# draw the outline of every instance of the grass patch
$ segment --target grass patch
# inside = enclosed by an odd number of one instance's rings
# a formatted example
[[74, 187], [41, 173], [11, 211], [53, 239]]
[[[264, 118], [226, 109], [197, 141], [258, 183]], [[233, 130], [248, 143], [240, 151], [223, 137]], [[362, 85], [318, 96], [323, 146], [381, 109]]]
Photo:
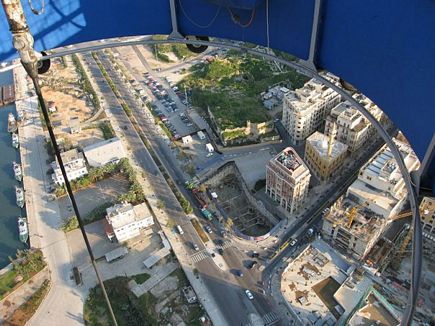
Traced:
[[203, 242], [205, 243], [209, 241], [209, 239], [207, 235], [203, 229], [197, 219], [191, 219], [191, 222], [195, 229], [198, 234]]
[[[22, 284], [44, 268], [46, 264], [43, 257], [42, 251], [33, 249], [31, 250], [17, 250], [16, 259], [10, 259], [13, 266], [12, 270], [0, 276], [0, 300], [6, 296], [14, 290], [14, 289]], [[15, 282], [17, 276], [21, 276], [21, 280]]]
[[115, 137], [115, 133], [109, 121], [103, 121], [98, 124], [98, 128], [102, 131], [104, 139], [106, 140]]
[[99, 110], [101, 106], [97, 95], [82, 65], [77, 55], [72, 53], [71, 57], [74, 64], [76, 68], [76, 70], [80, 77], [79, 81], [82, 88], [85, 93], [87, 93], [93, 105], [96, 110]]
[[[104, 282], [114, 313], [117, 319], [118, 325], [123, 326], [129, 326], [158, 325], [155, 315], [154, 307], [158, 300], [150, 293], [147, 293], [138, 298], [130, 291], [127, 285], [130, 279], [125, 277], [117, 277]], [[109, 325], [113, 325], [101, 290], [99, 286], [92, 288], [84, 306], [84, 316], [85, 324], [93, 326]]]
[[215, 59], [212, 63], [196, 65], [191, 70], [191, 74], [179, 83], [179, 89], [189, 88], [193, 90], [191, 98], [193, 105], [200, 107], [209, 107], [215, 117], [218, 124], [221, 129], [244, 127], [247, 120], [256, 123], [270, 120], [262, 103], [260, 93], [267, 90], [269, 86], [280, 83], [291, 84], [293, 88], [299, 88], [307, 81], [306, 77], [297, 73], [294, 69], [286, 67], [283, 72], [277, 72], [273, 64], [261, 58], [246, 54], [234, 53], [230, 52], [225, 59]]
[[13, 289], [16, 283], [15, 284], [15, 279], [17, 275], [17, 273], [15, 270], [11, 270], [0, 277], [0, 299], [1, 299]]
[[138, 274], [131, 277], [136, 281], [137, 284], [142, 284], [146, 281], [151, 277], [149, 274], [145, 273], [141, 274]]
[[22, 326], [26, 325], [27, 321], [30, 320], [40, 305], [47, 294], [50, 288], [50, 280], [45, 280], [41, 286], [24, 304], [20, 306], [6, 322], [6, 324], [18, 326]]
[[79, 226], [78, 220], [76, 216], [74, 215], [69, 218], [64, 220], [64, 224], [62, 226], [62, 230], [66, 233], [78, 228]]

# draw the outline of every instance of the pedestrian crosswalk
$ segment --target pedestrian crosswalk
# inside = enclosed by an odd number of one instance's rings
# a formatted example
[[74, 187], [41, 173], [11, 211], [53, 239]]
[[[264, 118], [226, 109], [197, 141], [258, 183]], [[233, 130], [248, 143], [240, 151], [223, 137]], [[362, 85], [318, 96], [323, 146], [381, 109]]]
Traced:
[[279, 315], [274, 312], [273, 311], [266, 314], [262, 317], [265, 323], [265, 325], [269, 326], [274, 324], [280, 320]]
[[206, 250], [202, 250], [202, 251], [195, 253], [190, 256], [190, 260], [191, 259], [193, 263], [196, 263], [201, 261], [209, 257], [209, 254]]
[[216, 245], [216, 248], [221, 249], [225, 249], [230, 247], [231, 245], [232, 247], [232, 242], [228, 241], [224, 241], [222, 245]]
[[[264, 326], [271, 326], [277, 323], [280, 319], [279, 315], [274, 312], [270, 312], [266, 314], [265, 313], [262, 318], [264, 322]], [[250, 323], [249, 323], [244, 326], [254, 326]]]

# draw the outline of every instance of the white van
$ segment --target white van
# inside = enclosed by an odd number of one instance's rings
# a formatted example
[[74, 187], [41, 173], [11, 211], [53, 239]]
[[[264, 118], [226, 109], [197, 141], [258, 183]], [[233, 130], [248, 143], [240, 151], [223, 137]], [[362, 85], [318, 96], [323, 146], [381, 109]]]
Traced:
[[182, 226], [178, 225], [176, 227], [180, 235], [184, 234], [184, 232], [181, 227]]

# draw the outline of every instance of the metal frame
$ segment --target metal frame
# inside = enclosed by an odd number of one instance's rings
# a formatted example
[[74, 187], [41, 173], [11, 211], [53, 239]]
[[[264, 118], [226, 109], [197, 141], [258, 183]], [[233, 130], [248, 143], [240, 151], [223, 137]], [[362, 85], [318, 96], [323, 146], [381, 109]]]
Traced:
[[[289, 61], [266, 53], [229, 43], [212, 41], [191, 40], [181, 39], [169, 39], [165, 40], [142, 40], [119, 42], [108, 42], [102, 45], [98, 45], [77, 49], [55, 52], [56, 51], [41, 59], [47, 59], [70, 54], [104, 49], [104, 48], [145, 44], [156, 44], [179, 43], [198, 45], [203, 45], [237, 50], [254, 55], [260, 56], [271, 61], [275, 61], [295, 69], [299, 72], [307, 76], [315, 79], [334, 90], [365, 116], [373, 125], [379, 134], [389, 147], [398, 165], [403, 177], [413, 215], [413, 238], [412, 261], [411, 284], [407, 307], [400, 325], [411, 325], [417, 299], [420, 282], [422, 261], [422, 230], [417, 198], [419, 191], [418, 187], [414, 188], [414, 184], [397, 147], [391, 138], [379, 122], [371, 115], [369, 111], [353, 98], [347, 91], [321, 76], [318, 72], [305, 66], [306, 65]], [[315, 47], [313, 47], [313, 54], [315, 54]], [[429, 159], [430, 155], [425, 156]], [[416, 184], [419, 185], [419, 179]]]

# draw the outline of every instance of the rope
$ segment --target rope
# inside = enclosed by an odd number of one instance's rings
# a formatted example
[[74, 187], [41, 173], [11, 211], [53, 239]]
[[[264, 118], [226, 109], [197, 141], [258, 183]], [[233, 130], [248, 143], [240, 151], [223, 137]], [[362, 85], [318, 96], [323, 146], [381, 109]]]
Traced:
[[230, 14], [232, 21], [236, 24], [243, 28], [245, 28], [249, 27], [252, 23], [254, 19], [256, 11], [255, 7], [253, 10], [252, 9], [250, 20], [245, 24], [240, 23], [240, 19], [234, 15], [230, 8], [227, 7], [227, 9]]
[[201, 25], [195, 22], [187, 13], [184, 8], [182, 4], [182, 0], [178, 0], [180, 7], [181, 10], [183, 14], [186, 18], [190, 22], [195, 26], [202, 29], [208, 28], [214, 23], [218, 16], [221, 10], [221, 6], [218, 7], [215, 15], [208, 24], [204, 25]]

